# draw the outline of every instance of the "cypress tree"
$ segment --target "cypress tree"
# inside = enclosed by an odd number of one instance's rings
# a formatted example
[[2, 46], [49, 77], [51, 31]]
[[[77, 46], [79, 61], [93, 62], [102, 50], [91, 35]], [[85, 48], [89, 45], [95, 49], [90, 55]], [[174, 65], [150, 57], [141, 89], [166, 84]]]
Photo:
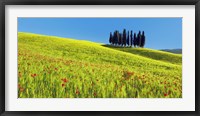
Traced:
[[119, 31], [116, 31], [117, 41], [117, 45], [121, 44], [119, 42], [120, 40]]
[[112, 32], [110, 32], [109, 43], [112, 44]]
[[121, 33], [119, 33], [119, 40], [118, 44], [121, 45], [122, 44], [122, 40]]
[[127, 42], [126, 40], [128, 47], [130, 42], [129, 39], [129, 30], [127, 36]]
[[141, 37], [141, 47], [143, 48], [145, 44], [145, 34], [143, 30]]
[[133, 42], [134, 47], [138, 46], [137, 45], [137, 38], [136, 33], [134, 33], [134, 37]]
[[124, 29], [123, 32], [123, 45], [126, 46], [126, 29]]
[[112, 45], [114, 45], [114, 41], [115, 37], [113, 36], [115, 36], [115, 32], [114, 31], [112, 38]]
[[120, 33], [120, 36], [121, 44], [119, 45], [123, 46], [123, 35], [124, 34]]
[[116, 32], [114, 30], [113, 38], [113, 42], [114, 44], [112, 45], [115, 45], [116, 37]]
[[114, 45], [118, 44], [117, 43], [117, 35], [115, 30], [114, 32]]
[[132, 29], [131, 31], [130, 37], [131, 41], [131, 48], [133, 44], [133, 40]]
[[140, 47], [141, 45], [141, 32], [140, 30], [137, 36], [137, 46]]

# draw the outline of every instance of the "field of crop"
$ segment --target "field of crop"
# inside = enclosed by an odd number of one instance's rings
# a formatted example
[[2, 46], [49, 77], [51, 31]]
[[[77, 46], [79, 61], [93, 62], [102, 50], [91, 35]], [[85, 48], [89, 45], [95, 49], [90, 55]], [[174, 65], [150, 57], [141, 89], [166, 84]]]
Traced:
[[92, 42], [87, 41], [64, 38], [20, 32], [18, 34], [18, 97], [21, 98], [182, 98], [182, 55], [176, 55], [171, 53], [163, 52], [155, 50], [138, 48], [115, 48]]

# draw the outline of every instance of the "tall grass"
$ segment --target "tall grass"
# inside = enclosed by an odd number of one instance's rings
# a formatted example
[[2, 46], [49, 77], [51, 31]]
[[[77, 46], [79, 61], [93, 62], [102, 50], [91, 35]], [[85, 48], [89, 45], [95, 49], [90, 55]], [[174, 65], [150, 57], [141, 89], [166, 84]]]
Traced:
[[[173, 54], [164, 55], [160, 52], [155, 50], [154, 52], [159, 55], [149, 54], [152, 58], [142, 55], [145, 51], [149, 51], [149, 49], [138, 49], [136, 53], [124, 51], [103, 46], [101, 44], [85, 41], [49, 36], [19, 32], [18, 35], [18, 97], [21, 98], [182, 98], [182, 70], [181, 55], [177, 56]], [[137, 50], [132, 48], [128, 51]], [[169, 57], [173, 58], [169, 62]]]

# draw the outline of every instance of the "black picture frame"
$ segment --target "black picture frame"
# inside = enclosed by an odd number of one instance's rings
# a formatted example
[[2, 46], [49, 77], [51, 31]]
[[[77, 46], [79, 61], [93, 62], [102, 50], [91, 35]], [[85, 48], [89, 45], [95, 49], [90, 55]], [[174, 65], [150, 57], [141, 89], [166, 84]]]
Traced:
[[[199, 67], [199, 57], [200, 41], [199, 43], [200, 35], [200, 0], [0, 0], [0, 8], [1, 6], [0, 15], [0, 21], [1, 25], [0, 32], [1, 37], [0, 42], [1, 47], [0, 52], [1, 55], [0, 60], [0, 64], [1, 68], [0, 73], [1, 77], [0, 78], [0, 113], [2, 116], [6, 116], [33, 115], [41, 116], [50, 115], [83, 115], [96, 115], [100, 116], [101, 115], [105, 116], [116, 115], [127, 115], [125, 116], [132, 115], [141, 116], [146, 115], [150, 116], [159, 115], [169, 116], [173, 115], [180, 116], [199, 116], [200, 107], [198, 106], [200, 105], [199, 98], [200, 97], [199, 93], [200, 84], [199, 73], [200, 71], [198, 71]], [[81, 111], [77, 112], [71, 111], [50, 111], [25, 111], [27, 112], [21, 111], [5, 111], [5, 70], [5, 57], [6, 59], [5, 52], [5, 6], [7, 5], [195, 5], [195, 111], [150, 111], [152, 112], [146, 111], [122, 111], [118, 112], [114, 111]]]

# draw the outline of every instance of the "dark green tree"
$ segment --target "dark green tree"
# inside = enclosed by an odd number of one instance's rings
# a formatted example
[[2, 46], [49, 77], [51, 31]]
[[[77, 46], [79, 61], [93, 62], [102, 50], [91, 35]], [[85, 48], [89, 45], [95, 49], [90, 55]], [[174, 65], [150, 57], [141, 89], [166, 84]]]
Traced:
[[145, 34], [143, 30], [141, 37], [141, 46], [139, 46], [143, 48], [145, 44]]
[[141, 45], [141, 32], [140, 30], [137, 36], [137, 46], [140, 47]]
[[114, 34], [114, 45], [117, 45], [118, 43], [117, 35], [117, 31], [115, 31]]
[[117, 43], [118, 46], [119, 44], [120, 39], [119, 32], [119, 31], [116, 31]]
[[132, 31], [131, 29], [130, 37], [131, 41], [130, 39], [131, 43], [131, 48], [133, 44], [133, 38]]
[[123, 46], [126, 46], [126, 29], [124, 29], [123, 32]]
[[119, 45], [123, 46], [123, 34], [121, 32], [120, 36], [121, 34], [121, 44]]
[[115, 41], [115, 31], [112, 35], [112, 45], [114, 45]]
[[112, 40], [113, 36], [112, 37], [112, 32], [110, 32], [109, 43], [112, 44]]
[[133, 43], [134, 47], [138, 46], [137, 45], [137, 37], [135, 32], [134, 34]]
[[129, 39], [130, 41], [129, 36], [129, 32], [128, 30], [127, 37], [127, 41], [126, 39], [127, 45], [128, 47], [130, 42]]
[[122, 36], [121, 35], [123, 34], [119, 33], [119, 38], [118, 45], [120, 46], [122, 43]]

